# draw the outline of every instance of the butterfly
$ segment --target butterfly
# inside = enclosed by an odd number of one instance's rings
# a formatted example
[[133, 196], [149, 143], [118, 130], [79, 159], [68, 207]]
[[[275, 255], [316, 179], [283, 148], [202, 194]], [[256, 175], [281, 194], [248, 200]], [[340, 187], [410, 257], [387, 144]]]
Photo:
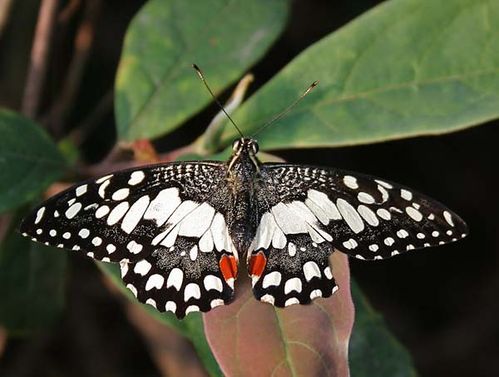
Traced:
[[[80, 183], [51, 198], [37, 207], [22, 221], [20, 232], [38, 242], [83, 253], [89, 257], [105, 262], [119, 263], [123, 282], [139, 301], [153, 306], [160, 311], [171, 311], [180, 319], [195, 311], [205, 312], [230, 302], [234, 296], [234, 284], [239, 272], [240, 259], [245, 258], [255, 299], [280, 307], [308, 303], [319, 297], [328, 298], [338, 289], [329, 264], [329, 256], [335, 250], [363, 260], [385, 259], [411, 250], [450, 243], [466, 236], [469, 230], [461, 218], [441, 204], [406, 187], [370, 176], [331, 168], [281, 163], [261, 163], [257, 156], [260, 147], [255, 139], [245, 137], [213, 94], [198, 67], [194, 67], [207, 89], [242, 137], [233, 141], [232, 154], [228, 161], [189, 161], [158, 164], [120, 171]], [[264, 125], [261, 130], [278, 119], [315, 87], [315, 81], [303, 95], [283, 112]]]
[[328, 259], [334, 249], [359, 259], [370, 260], [385, 259], [411, 250], [453, 242], [468, 235], [467, 227], [461, 218], [441, 204], [406, 187], [370, 176], [329, 168], [281, 163], [261, 163], [257, 157], [258, 143], [250, 138], [241, 138], [234, 141], [232, 155], [227, 162], [211, 161], [173, 162], [120, 171], [78, 184], [43, 203], [23, 220], [20, 231], [33, 240], [57, 247], [78, 251], [100, 261], [119, 263], [123, 281], [139, 301], [152, 305], [160, 311], [170, 311], [180, 318], [193, 311], [207, 311], [232, 300], [240, 261], [245, 255], [255, 298], [279, 307], [309, 303], [317, 297], [330, 297], [337, 289]]

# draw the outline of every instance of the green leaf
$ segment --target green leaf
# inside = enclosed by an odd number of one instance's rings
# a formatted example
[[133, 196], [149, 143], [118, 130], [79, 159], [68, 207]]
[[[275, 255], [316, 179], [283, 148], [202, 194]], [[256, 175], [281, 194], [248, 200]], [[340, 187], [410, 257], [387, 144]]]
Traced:
[[[275, 113], [288, 105], [314, 80], [320, 80], [318, 87], [286, 116], [283, 120], [262, 132], [258, 137], [262, 148], [334, 146], [368, 143], [413, 136], [446, 133], [475, 125], [499, 117], [499, 3], [486, 0], [395, 0], [385, 2], [307, 49], [289, 64], [249, 100], [234, 117], [248, 136]], [[227, 144], [236, 136], [235, 130], [227, 126], [224, 137]]]
[[31, 121], [7, 110], [0, 110], [0, 212], [15, 208], [31, 200], [41, 193], [46, 187], [60, 176], [65, 167], [65, 162], [55, 145], [40, 127]]
[[59, 250], [32, 242], [15, 231], [17, 221], [13, 221], [12, 228], [9, 235], [0, 246], [0, 326], [7, 328], [11, 335], [23, 335], [34, 329], [49, 326], [60, 316], [64, 304], [66, 260], [67, 254]]
[[191, 341], [199, 357], [210, 376], [222, 376], [221, 372], [206, 340], [204, 333], [202, 318], [200, 313], [193, 313], [182, 320], [178, 320], [171, 312], [161, 313], [150, 305], [140, 303], [125, 286], [121, 278], [118, 265], [99, 262], [95, 262], [103, 272], [123, 293], [129, 299], [136, 304], [141, 306], [147, 313], [160, 322], [176, 330]]
[[150, 0], [140, 11], [132, 22], [127, 34], [116, 82], [116, 113], [119, 138], [127, 140], [156, 137], [170, 132], [212, 100], [191, 66], [195, 62], [203, 69], [214, 92], [218, 93], [235, 80], [260, 58], [279, 35], [284, 26], [287, 14], [287, 0], [268, 0], [214, 0], [210, 1], [196, 0]]
[[360, 377], [377, 376], [408, 377], [415, 377], [417, 374], [412, 363], [410, 355], [394, 337], [389, 332], [381, 316], [374, 311], [362, 294], [356, 283], [352, 280], [352, 294], [355, 306], [356, 318], [349, 346], [350, 371], [352, 376]]

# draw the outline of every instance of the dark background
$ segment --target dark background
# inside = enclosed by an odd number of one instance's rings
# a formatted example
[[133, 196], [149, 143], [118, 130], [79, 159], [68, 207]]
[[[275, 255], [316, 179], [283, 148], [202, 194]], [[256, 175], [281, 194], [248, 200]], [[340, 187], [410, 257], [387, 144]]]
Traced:
[[[389, 328], [412, 355], [420, 376], [499, 376], [499, 256], [498, 216], [499, 206], [497, 142], [499, 134], [496, 122], [449, 135], [419, 138], [346, 148], [278, 151], [277, 154], [292, 162], [333, 166], [380, 176], [412, 187], [445, 203], [467, 221], [472, 235], [460, 242], [375, 263], [351, 260], [352, 274], [376, 309], [382, 313]], [[123, 309], [125, 304], [105, 286], [95, 266], [85, 258], [71, 257], [68, 281], [68, 307], [63, 319], [52, 329], [25, 339], [9, 339], [4, 348], [0, 347], [0, 374], [8, 376], [86, 376], [159, 375], [159, 368], [151, 356], [142, 332], [130, 323], [130, 317]], [[80, 24], [89, 16], [84, 7], [95, 6], [95, 13], [90, 15], [94, 36], [73, 103], [58, 132], [65, 134], [94, 114], [97, 104], [103, 108], [97, 112], [90, 136], [83, 145], [84, 157], [88, 162], [95, 162], [102, 158], [113, 144], [115, 136], [112, 106], [112, 88], [124, 33], [128, 22], [144, 1], [107, 0], [79, 1], [61, 1], [61, 9], [76, 4], [75, 11], [66, 19], [58, 21], [50, 55], [48, 71], [39, 118], [51, 127], [51, 113], [67, 77], [69, 64], [75, 52], [74, 39]], [[256, 90], [303, 49], [380, 2], [371, 0], [301, 0], [295, 1], [287, 29], [263, 60], [250, 70], [257, 78], [250, 91]], [[15, 1], [6, 28], [0, 38], [0, 106], [20, 110], [33, 32], [36, 23], [38, 0]], [[201, 132], [217, 110], [210, 106], [187, 125], [155, 143], [162, 152], [190, 143]]]

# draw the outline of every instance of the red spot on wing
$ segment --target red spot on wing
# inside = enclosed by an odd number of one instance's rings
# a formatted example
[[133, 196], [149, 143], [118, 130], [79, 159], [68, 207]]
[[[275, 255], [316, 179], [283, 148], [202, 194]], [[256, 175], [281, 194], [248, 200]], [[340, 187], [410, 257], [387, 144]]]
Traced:
[[267, 259], [262, 250], [255, 255], [251, 256], [248, 269], [250, 276], [255, 276], [260, 277], [262, 274], [265, 268], [267, 261]]
[[230, 279], [236, 279], [238, 270], [237, 266], [237, 262], [234, 256], [232, 256], [224, 255], [220, 260], [219, 264], [220, 268], [223, 278], [227, 281]]

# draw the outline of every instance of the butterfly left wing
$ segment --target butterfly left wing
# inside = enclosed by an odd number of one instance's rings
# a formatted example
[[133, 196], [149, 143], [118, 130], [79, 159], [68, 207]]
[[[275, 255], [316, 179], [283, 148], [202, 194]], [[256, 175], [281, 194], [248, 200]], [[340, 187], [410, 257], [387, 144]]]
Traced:
[[332, 278], [327, 258], [334, 248], [360, 259], [384, 259], [410, 250], [452, 242], [465, 236], [468, 231], [465, 223], [454, 213], [439, 203], [406, 187], [365, 175], [340, 170], [284, 164], [264, 164], [261, 168], [262, 184], [258, 187], [257, 204], [259, 211], [259, 223], [256, 235], [248, 254], [249, 271], [252, 276], [255, 296], [263, 301], [270, 302], [277, 306], [285, 306], [295, 303], [308, 303], [312, 299], [319, 296], [327, 297], [337, 289]]
[[59, 194], [45, 202], [24, 219], [20, 231], [34, 240], [45, 244], [74, 250], [101, 261], [120, 263], [123, 278], [127, 286], [139, 300], [154, 306], [161, 311], [173, 311], [179, 318], [195, 310], [205, 311], [231, 300], [233, 295], [233, 284], [237, 270], [237, 253], [232, 243], [225, 220], [228, 194], [225, 184], [225, 165], [217, 162], [183, 162], [144, 167], [118, 172], [79, 184]]

